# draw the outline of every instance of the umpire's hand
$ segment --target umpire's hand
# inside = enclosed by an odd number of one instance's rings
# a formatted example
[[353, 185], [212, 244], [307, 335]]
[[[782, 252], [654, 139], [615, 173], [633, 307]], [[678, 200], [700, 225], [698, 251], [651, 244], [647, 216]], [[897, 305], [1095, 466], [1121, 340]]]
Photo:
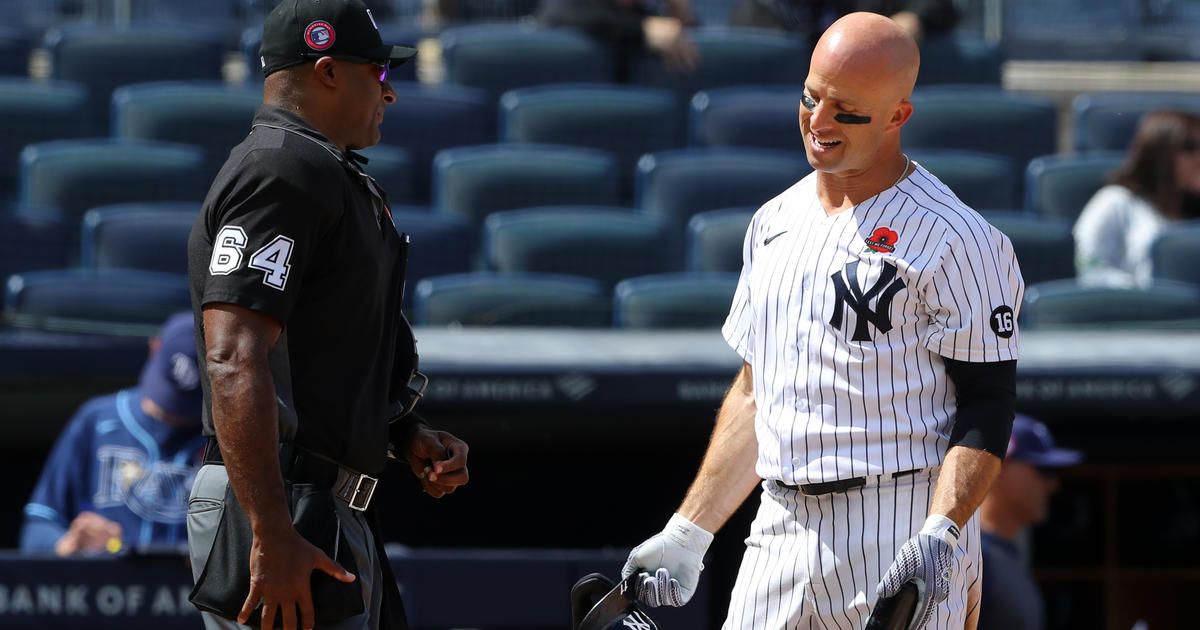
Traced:
[[905, 583], [912, 582], [917, 586], [918, 595], [909, 630], [916, 630], [924, 627], [931, 617], [938, 604], [948, 598], [955, 567], [954, 552], [960, 535], [958, 527], [947, 516], [931, 513], [920, 531], [900, 548], [894, 561], [877, 587], [878, 597], [891, 597], [898, 593]]
[[447, 432], [435, 430], [421, 424], [407, 443], [408, 451], [403, 455], [414, 473], [420, 480], [424, 491], [434, 498], [438, 498], [455, 491], [457, 487], [467, 484], [469, 477], [467, 462], [468, 447], [466, 443]]
[[703, 568], [702, 559], [713, 538], [713, 534], [701, 528], [679, 514], [674, 514], [664, 529], [633, 549], [622, 570], [621, 577], [625, 579], [636, 572], [643, 572], [642, 579], [638, 582], [635, 595], [638, 601], [650, 607], [665, 606], [682, 606], [688, 602], [696, 589], [700, 573]]

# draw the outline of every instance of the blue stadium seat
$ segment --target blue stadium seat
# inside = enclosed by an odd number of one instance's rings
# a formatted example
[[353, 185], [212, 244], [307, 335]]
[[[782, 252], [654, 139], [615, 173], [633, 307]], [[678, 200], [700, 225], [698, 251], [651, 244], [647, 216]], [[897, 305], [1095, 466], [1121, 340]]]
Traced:
[[811, 169], [803, 153], [776, 151], [765, 149], [687, 149], [656, 153], [645, 156], [639, 161], [636, 185], [636, 205], [641, 211], [664, 217], [667, 221], [681, 229], [694, 214], [704, 211], [737, 206], [759, 206], [781, 193], [809, 173]]
[[1200, 60], [1200, 40], [1195, 35], [1200, 32], [1200, 4], [1192, 0], [1156, 0], [1149, 2], [1143, 2], [1141, 41], [1145, 56], [1149, 61], [1193, 61]]
[[466, 326], [543, 326], [608, 327], [611, 323], [611, 299], [602, 282], [586, 278], [548, 274], [524, 273], [504, 274], [478, 272], [427, 278], [417, 283], [414, 310], [414, 324], [433, 326], [461, 325]]
[[1200, 285], [1200, 266], [1196, 262], [1196, 252], [1200, 250], [1200, 218], [1168, 225], [1151, 246], [1152, 274], [1155, 279], [1161, 280], [1185, 282]]
[[949, 187], [959, 199], [975, 210], [980, 210], [1018, 207], [1022, 204], [1021, 187], [1022, 181], [1017, 169], [1010, 158], [1004, 156], [974, 151], [946, 149], [914, 149], [907, 152], [910, 158], [917, 162]]
[[1073, 145], [1076, 152], [1099, 151], [1126, 151], [1130, 145], [1140, 118], [1147, 112], [1157, 110], [1179, 110], [1200, 114], [1200, 94], [1175, 92], [1088, 92], [1077, 95], [1072, 102], [1072, 123]]
[[187, 241], [200, 209], [200, 202], [163, 202], [151, 204], [119, 204], [90, 209], [82, 217], [81, 266], [85, 268], [104, 269], [136, 269], [181, 274], [187, 274]]
[[88, 208], [123, 202], [203, 199], [210, 183], [205, 175], [203, 151], [197, 147], [153, 142], [103, 139], [99, 140], [60, 140], [26, 146], [20, 156], [19, 198], [22, 204], [57, 209], [69, 226], [78, 225], [79, 218]]
[[738, 281], [739, 273], [674, 273], [637, 277], [624, 280], [616, 285], [614, 292], [614, 321], [618, 328], [719, 328], [724, 322], [729, 312]]
[[368, 163], [362, 166], [364, 171], [376, 180], [387, 194], [389, 204], [406, 204], [412, 202], [413, 174], [414, 170], [410, 154], [404, 149], [396, 146], [378, 144], [356, 151], [368, 159]]
[[628, 209], [599, 207], [561, 206], [495, 212], [484, 221], [484, 255], [489, 267], [502, 272], [541, 272], [590, 277], [611, 286], [621, 279], [679, 269], [679, 241], [660, 218], [634, 214]]
[[391, 210], [392, 221], [399, 232], [409, 234], [410, 240], [406, 277], [405, 305], [411, 307], [413, 290], [417, 282], [427, 277], [466, 272], [473, 268], [479, 247], [479, 231], [476, 226], [461, 218], [433, 213], [432, 208], [392, 205]]
[[499, 23], [456, 27], [443, 30], [441, 37], [447, 82], [486, 90], [494, 102], [504, 92], [511, 89], [551, 83], [576, 82], [609, 82], [613, 80], [611, 52], [581, 33], [568, 29], [538, 29], [525, 25]]
[[1048, 3], [1037, 0], [1005, 0], [1003, 4], [1002, 51], [1005, 59], [1101, 60], [1122, 61], [1141, 60], [1144, 54], [1140, 41], [1140, 29], [1139, 0], [1107, 0], [1101, 3], [1090, 0], [1057, 0]]
[[43, 269], [64, 268], [71, 262], [68, 248], [71, 241], [65, 227], [61, 222], [48, 218], [25, 216], [14, 213], [0, 212], [0, 282], [4, 281], [9, 275], [20, 272]]
[[1029, 163], [1026, 172], [1026, 193], [1025, 210], [1042, 216], [1062, 218], [1074, 222], [1094, 193], [1102, 187], [1106, 176], [1118, 166], [1124, 157], [1122, 153], [1106, 152], [1096, 152], [1084, 155], [1050, 155], [1037, 158]]
[[695, 215], [688, 221], [685, 245], [686, 270], [701, 272], [740, 272], [743, 265], [743, 247], [746, 233], [756, 207], [735, 207], [701, 212]]
[[[261, 44], [263, 19], [266, 15], [265, 11], [260, 18], [248, 20], [252, 25], [241, 31], [237, 48], [244, 58], [247, 70], [246, 80], [254, 84], [261, 84], [264, 80], [259, 52]], [[424, 35], [424, 31], [407, 24], [379, 23], [381, 37], [385, 43], [414, 46]], [[389, 71], [389, 80], [394, 86], [417, 80], [417, 67], [420, 62], [419, 56]]]
[[723, 88], [703, 91], [695, 94], [691, 100], [689, 120], [689, 145], [702, 147], [727, 147], [734, 146], [767, 148], [804, 152], [804, 143], [798, 120], [802, 87], [797, 86], [762, 86]]
[[982, 38], [959, 32], [952, 32], [944, 35], [929, 37], [922, 42], [920, 50], [921, 60], [917, 82], [919, 86], [939, 84], [986, 84], [1000, 86], [1002, 77], [1002, 57], [1000, 47]]
[[1057, 115], [1055, 105], [1047, 100], [1007, 92], [997, 87], [979, 86], [937, 86], [915, 90], [911, 100], [914, 108], [913, 114], [902, 128], [902, 142], [906, 149], [928, 148], [959, 149], [993, 153], [1009, 157], [1019, 169], [1035, 157], [1055, 153], [1057, 134]]
[[381, 131], [382, 142], [406, 148], [412, 159], [412, 199], [414, 203], [429, 203], [431, 196], [431, 167], [434, 155], [442, 149], [491, 143], [496, 139], [496, 115], [486, 92], [466, 87], [445, 85], [431, 86], [408, 83], [393, 84], [398, 100], [387, 107]]
[[99, 126], [106, 125], [110, 118], [109, 105], [113, 90], [118, 86], [154, 81], [201, 79], [221, 81], [224, 47], [219, 35], [190, 26], [135, 25], [123, 28], [90, 25], [55, 28], [47, 32], [44, 43], [50, 54], [52, 78], [83, 83], [88, 87], [94, 122]]
[[211, 174], [215, 174], [228, 157], [229, 151], [244, 139], [249, 132], [254, 113], [262, 99], [261, 91], [229, 87], [225, 83], [194, 81], [149, 83], [120, 87], [113, 92], [111, 132], [114, 137], [184, 143], [199, 146], [204, 150]]
[[677, 98], [670, 92], [653, 88], [604, 84], [567, 84], [517, 89], [505, 93], [500, 99], [500, 142], [556, 144], [589, 147], [612, 152], [616, 158], [627, 198], [632, 198], [632, 182], [637, 160], [643, 154], [683, 146], [682, 122], [679, 117]]
[[494, 211], [553, 205], [619, 205], [619, 179], [615, 158], [605, 152], [584, 148], [538, 145], [503, 144], [448, 149], [438, 153], [434, 160], [433, 173], [433, 189], [434, 205], [442, 212], [466, 218], [475, 223], [481, 222], [484, 216]]
[[0, 83], [0, 202], [15, 200], [17, 191], [18, 157], [25, 145], [45, 141], [94, 135], [85, 88], [79, 84], [52, 81], [46, 82], [20, 78], [1, 78]]
[[223, 40], [230, 49], [235, 45], [239, 33], [245, 22], [248, 5], [254, 0], [206, 0], [202, 1], [170, 0], [144, 0], [130, 2], [130, 18], [135, 22], [149, 24], [180, 25], [196, 26], [208, 29], [214, 32], [226, 34]]
[[21, 30], [8, 26], [0, 27], [0, 76], [9, 77], [29, 77], [29, 63], [31, 46], [28, 36]]
[[1121, 288], [1082, 285], [1073, 280], [1056, 280], [1027, 287], [1020, 317], [1021, 325], [1026, 329], [1080, 328], [1179, 328], [1200, 329], [1200, 289], [1193, 285], [1173, 283], [1161, 283], [1145, 288]]
[[484, 22], [501, 22], [518, 20], [532, 15], [538, 4], [538, 0], [454, 0], [454, 2], [443, 3], [439, 4], [446, 18], [456, 24], [474, 24]]
[[703, 27], [693, 31], [690, 36], [700, 55], [699, 65], [693, 73], [679, 74], [669, 72], [658, 55], [647, 52], [634, 58], [629, 69], [629, 83], [671, 89], [685, 99], [702, 90], [741, 85], [802, 85], [807, 74], [807, 63], [810, 53], [802, 38], [765, 30], [721, 27]]
[[48, 331], [154, 335], [167, 317], [175, 312], [192, 308], [186, 275], [130, 270], [97, 270], [71, 269], [34, 271], [13, 275], [7, 281], [4, 308], [5, 323], [14, 328]]
[[1034, 216], [1020, 211], [992, 211], [984, 214], [986, 220], [1010, 238], [1014, 249], [1024, 282], [1028, 286], [1042, 282], [1075, 277], [1075, 250], [1071, 223], [1062, 219]]

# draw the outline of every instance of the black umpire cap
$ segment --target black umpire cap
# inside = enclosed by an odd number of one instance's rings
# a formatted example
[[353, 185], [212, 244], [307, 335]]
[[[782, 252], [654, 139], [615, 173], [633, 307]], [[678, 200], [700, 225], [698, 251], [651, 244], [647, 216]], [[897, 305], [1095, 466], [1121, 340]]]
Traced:
[[264, 21], [260, 58], [264, 76], [285, 68], [324, 56], [366, 63], [387, 61], [393, 67], [403, 63], [415, 55], [417, 49], [383, 43], [373, 16], [361, 0], [285, 0], [274, 8]]

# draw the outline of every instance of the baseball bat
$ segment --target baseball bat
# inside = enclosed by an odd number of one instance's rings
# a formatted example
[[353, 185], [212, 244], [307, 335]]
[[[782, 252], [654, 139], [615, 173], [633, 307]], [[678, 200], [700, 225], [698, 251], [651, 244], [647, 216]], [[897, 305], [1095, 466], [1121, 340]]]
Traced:
[[911, 582], [907, 582], [901, 587], [900, 591], [891, 597], [878, 599], [864, 630], [906, 630], [910, 625], [915, 608], [918, 592], [917, 586]]

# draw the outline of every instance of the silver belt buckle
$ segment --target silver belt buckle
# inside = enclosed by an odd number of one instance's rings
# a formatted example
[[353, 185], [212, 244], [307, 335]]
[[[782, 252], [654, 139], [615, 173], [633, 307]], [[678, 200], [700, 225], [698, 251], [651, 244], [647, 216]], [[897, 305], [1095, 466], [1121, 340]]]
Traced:
[[378, 479], [362, 474], [358, 474], [357, 479], [353, 479], [352, 489], [349, 496], [346, 500], [350, 508], [359, 511], [364, 511], [368, 508], [377, 484]]

